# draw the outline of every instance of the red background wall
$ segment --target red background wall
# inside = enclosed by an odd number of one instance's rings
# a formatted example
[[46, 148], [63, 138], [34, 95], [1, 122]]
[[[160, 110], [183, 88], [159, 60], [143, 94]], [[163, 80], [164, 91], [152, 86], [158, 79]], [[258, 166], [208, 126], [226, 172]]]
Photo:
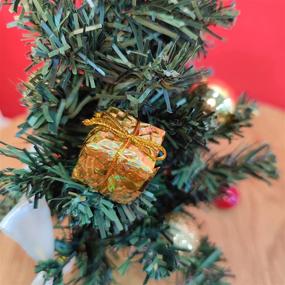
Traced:
[[[231, 31], [221, 31], [220, 34], [226, 37], [226, 41], [222, 42], [215, 42], [215, 48], [209, 50], [208, 58], [198, 61], [198, 66], [211, 66], [214, 70], [214, 78], [224, 82], [233, 90], [235, 96], [244, 91], [248, 92], [251, 97], [259, 101], [268, 103], [279, 107], [285, 109], [285, 85], [283, 82], [285, 62], [285, 18], [284, 14], [285, 8], [285, 0], [237, 0], [237, 7], [241, 12], [236, 25]], [[5, 6], [0, 13], [0, 109], [7, 117], [12, 117], [24, 111], [19, 102], [20, 95], [16, 90], [17, 83], [22, 79], [25, 79], [24, 68], [29, 64], [26, 55], [27, 49], [20, 40], [22, 31], [14, 29], [6, 29], [6, 24], [12, 20], [12, 16], [8, 12]]]

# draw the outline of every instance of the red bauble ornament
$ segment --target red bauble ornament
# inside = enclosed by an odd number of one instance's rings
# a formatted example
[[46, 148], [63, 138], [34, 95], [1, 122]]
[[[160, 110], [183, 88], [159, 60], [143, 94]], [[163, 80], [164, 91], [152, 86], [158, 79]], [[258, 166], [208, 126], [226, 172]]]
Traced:
[[240, 196], [239, 192], [235, 187], [231, 186], [230, 188], [224, 189], [223, 194], [219, 197], [214, 200], [214, 204], [217, 205], [215, 206], [221, 209], [226, 209], [231, 208], [237, 205], [239, 201]]
[[74, 3], [75, 7], [78, 9], [82, 6], [83, 2], [83, 0], [75, 0]]

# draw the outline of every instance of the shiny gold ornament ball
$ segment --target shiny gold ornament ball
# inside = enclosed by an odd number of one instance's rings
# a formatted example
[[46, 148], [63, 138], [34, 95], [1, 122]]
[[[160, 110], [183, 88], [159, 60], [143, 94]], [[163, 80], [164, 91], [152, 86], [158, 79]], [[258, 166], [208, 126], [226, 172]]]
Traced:
[[205, 102], [205, 111], [210, 113], [211, 112], [215, 112], [216, 116], [217, 114], [217, 119], [219, 123], [224, 123], [228, 121], [232, 116], [235, 110], [235, 104], [233, 99], [231, 98], [230, 93], [226, 88], [220, 85], [212, 83], [208, 83], [210, 84], [203, 84], [197, 87], [197, 91], [202, 95]]
[[200, 245], [201, 237], [199, 229], [197, 225], [192, 218], [188, 215], [180, 212], [180, 213], [170, 213], [166, 219], [166, 222], [169, 226], [168, 230], [168, 234], [172, 240], [175, 247], [181, 249], [180, 254], [185, 255], [190, 254], [195, 252]]

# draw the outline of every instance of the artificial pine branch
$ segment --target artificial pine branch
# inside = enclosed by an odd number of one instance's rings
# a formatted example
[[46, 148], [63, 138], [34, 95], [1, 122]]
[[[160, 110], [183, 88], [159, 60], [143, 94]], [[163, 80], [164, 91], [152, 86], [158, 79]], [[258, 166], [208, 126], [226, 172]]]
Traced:
[[[231, 185], [250, 176], [264, 181], [269, 183], [271, 179], [278, 179], [278, 173], [276, 169], [276, 159], [274, 155], [271, 151], [268, 145], [264, 144], [256, 147], [245, 147], [222, 157], [212, 156], [206, 160], [196, 154], [190, 166], [179, 168], [173, 171], [169, 178], [172, 182], [171, 184], [178, 189], [187, 193], [189, 201], [194, 203], [202, 201], [210, 201], [221, 194], [222, 189], [225, 189]], [[170, 192], [174, 189], [170, 188]]]
[[[0, 172], [0, 186], [2, 193], [8, 197], [26, 195], [35, 198], [35, 206], [38, 199], [45, 196], [61, 230], [67, 229], [60, 223], [67, 217], [69, 236], [56, 241], [56, 259], [38, 263], [37, 271], [46, 270], [48, 279], [53, 277], [55, 284], [62, 284], [62, 270], [67, 261], [74, 256], [77, 261], [78, 272], [71, 284], [75, 283], [106, 285], [112, 282], [112, 272], [106, 252], [111, 247], [119, 248], [129, 246], [137, 248], [131, 259], [138, 256], [146, 274], [145, 285], [150, 278], [161, 279], [178, 270], [186, 274], [186, 284], [220, 284], [227, 272], [215, 263], [221, 260], [220, 252], [206, 241], [202, 241], [198, 252], [187, 258], [181, 256], [170, 239], [166, 238], [164, 216], [190, 202], [209, 201], [220, 194], [223, 187], [250, 176], [265, 180], [277, 177], [275, 158], [267, 148], [246, 149], [241, 152], [205, 160], [205, 153], [209, 152], [209, 143], [224, 137], [230, 139], [235, 135], [240, 135], [243, 127], [249, 127], [253, 112], [253, 105], [243, 97], [237, 104], [236, 111], [225, 124], [218, 125], [214, 113], [206, 113], [202, 93], [187, 91], [210, 74], [208, 70], [197, 70], [193, 65], [188, 68], [184, 65], [189, 59], [193, 62], [198, 55], [207, 51], [207, 44], [204, 35], [209, 34], [218, 37], [211, 29], [213, 25], [230, 26], [234, 21], [237, 13], [233, 6], [224, 6], [221, 1], [211, 0], [173, 1], [163, 0], [141, 1], [137, 0], [101, 1], [85, 0], [79, 8], [70, 0], [13, 0], [5, 2], [17, 16], [10, 27], [18, 27], [26, 31], [25, 40], [32, 50], [29, 54], [32, 64], [26, 70], [33, 70], [28, 82], [22, 83], [23, 101], [29, 112], [26, 121], [20, 126], [19, 135], [35, 147], [29, 151], [4, 144], [0, 151], [4, 155], [15, 158], [27, 165], [26, 169], [6, 169]], [[90, 129], [82, 127], [81, 122], [97, 111], [105, 110], [111, 106], [121, 108], [136, 116], [140, 120], [165, 129], [167, 134], [164, 145], [168, 153], [168, 158], [161, 166], [160, 171], [137, 200], [128, 205], [121, 205], [108, 199], [87, 186], [72, 180], [71, 174], [86, 136]], [[128, 265], [120, 269], [125, 272]]]

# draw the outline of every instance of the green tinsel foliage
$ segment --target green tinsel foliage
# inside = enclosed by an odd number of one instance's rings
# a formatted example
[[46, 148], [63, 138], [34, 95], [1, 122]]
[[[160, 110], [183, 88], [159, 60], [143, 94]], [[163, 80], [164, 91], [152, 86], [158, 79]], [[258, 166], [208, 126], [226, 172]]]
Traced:
[[[207, 52], [206, 35], [218, 37], [212, 30], [214, 25], [230, 27], [238, 14], [233, 5], [225, 6], [222, 1], [212, 0], [117, 0], [86, 0], [78, 7], [70, 0], [13, 0], [4, 1], [17, 16], [9, 26], [26, 30], [25, 41], [31, 48], [29, 55], [32, 63], [27, 69], [30, 76], [27, 82], [22, 83], [23, 102], [28, 110], [28, 116], [19, 129], [18, 135], [34, 146], [33, 150], [20, 149], [3, 143], [0, 154], [17, 159], [28, 166], [24, 169], [5, 169], [0, 172], [0, 194], [4, 196], [1, 206], [9, 210], [22, 194], [37, 200], [45, 195], [53, 215], [58, 219], [55, 226], [70, 233], [56, 242], [56, 259], [38, 263], [36, 272], [45, 271], [47, 279], [53, 278], [55, 284], [63, 284], [63, 268], [71, 258], [76, 257], [78, 272], [71, 283], [107, 285], [113, 281], [112, 269], [106, 256], [106, 250], [111, 248], [134, 247], [134, 253], [118, 270], [125, 273], [137, 256], [146, 274], [144, 285], [150, 279], [162, 279], [177, 271], [185, 273], [187, 285], [202, 284], [216, 285], [225, 284], [223, 278], [228, 274], [220, 265], [221, 253], [206, 240], [202, 240], [199, 251], [186, 259], [166, 236], [165, 216], [174, 210], [181, 211], [183, 205], [210, 201], [221, 194], [225, 187], [250, 176], [266, 181], [277, 178], [276, 161], [267, 145], [246, 147], [222, 157], [211, 154], [210, 143], [219, 143], [219, 139], [226, 138], [230, 141], [235, 136], [242, 136], [242, 128], [250, 127], [256, 105], [242, 95], [234, 111], [224, 123], [219, 123], [214, 112], [206, 112], [202, 81], [211, 73], [207, 69], [197, 70], [193, 63], [196, 57]], [[82, 120], [89, 118], [97, 111], [106, 110], [109, 106], [118, 107], [135, 116], [140, 120], [164, 129], [166, 133], [164, 145], [168, 153], [167, 160], [159, 164], [160, 170], [156, 176], [146, 187], [142, 195], [131, 204], [123, 205], [113, 202], [87, 186], [72, 180], [71, 174], [89, 129], [81, 124]], [[202, 86], [190, 92], [196, 84]]]
[[12, 11], [20, 11], [20, 15], [15, 22], [9, 24], [9, 28], [16, 26], [27, 31], [26, 39], [31, 48], [32, 67], [43, 62], [44, 66], [38, 67], [25, 86], [26, 95], [24, 101], [30, 108], [30, 115], [24, 126], [37, 129], [47, 124], [49, 132], [57, 133], [60, 126], [64, 126], [70, 120], [80, 115], [81, 110], [85, 118], [88, 114], [86, 108], [91, 108], [90, 112], [116, 105], [138, 116], [139, 108], [143, 113], [157, 105], [157, 99], [163, 102], [171, 113], [171, 97], [175, 93], [188, 90], [189, 86], [206, 75], [207, 71], [195, 71], [193, 66], [187, 69], [185, 63], [196, 56], [199, 51], [205, 48], [204, 34], [210, 32], [209, 28], [214, 25], [229, 26], [234, 20], [236, 13], [232, 6], [224, 7], [217, 1], [97, 1], [86, 1], [80, 8], [76, 8], [71, 0], [59, 1], [22, 0], [12, 2]]

